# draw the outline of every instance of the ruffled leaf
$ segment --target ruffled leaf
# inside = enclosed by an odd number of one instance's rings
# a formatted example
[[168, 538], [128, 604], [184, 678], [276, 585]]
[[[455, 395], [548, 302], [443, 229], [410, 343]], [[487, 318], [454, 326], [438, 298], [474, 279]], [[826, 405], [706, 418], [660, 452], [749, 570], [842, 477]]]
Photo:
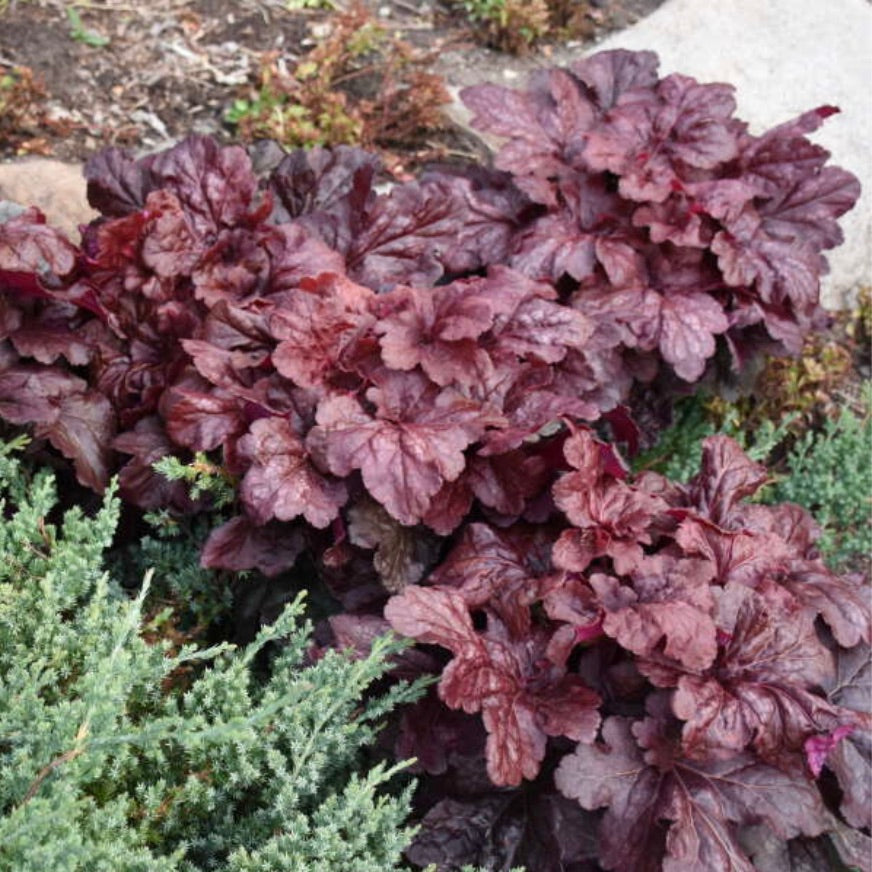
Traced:
[[334, 475], [345, 476], [355, 469], [360, 470], [367, 489], [396, 519], [405, 524], [416, 524], [426, 513], [434, 496], [444, 484], [458, 478], [465, 466], [464, 449], [480, 436], [487, 421], [479, 407], [448, 388], [440, 390], [422, 378], [411, 373], [393, 375], [366, 395], [378, 408], [373, 418], [352, 397], [337, 395], [322, 402], [317, 411], [317, 426], [309, 433], [309, 441], [322, 444], [326, 465]]
[[283, 521], [290, 521], [302, 515], [309, 523], [318, 528], [325, 528], [334, 520], [347, 499], [347, 490], [344, 482], [330, 479], [318, 472], [311, 463], [303, 443], [285, 418], [267, 417], [253, 422], [248, 433], [239, 440], [237, 452], [248, 459], [250, 465], [241, 483], [240, 494], [243, 503], [257, 524], [263, 524], [273, 518]]

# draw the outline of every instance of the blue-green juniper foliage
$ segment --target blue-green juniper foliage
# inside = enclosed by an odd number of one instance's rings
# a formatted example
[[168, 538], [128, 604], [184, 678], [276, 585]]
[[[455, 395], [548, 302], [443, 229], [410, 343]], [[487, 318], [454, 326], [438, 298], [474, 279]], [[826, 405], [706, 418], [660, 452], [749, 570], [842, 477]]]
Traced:
[[[402, 644], [385, 637], [377, 641], [366, 660], [331, 651], [311, 666], [304, 666], [310, 628], [299, 621], [303, 605], [299, 598], [244, 651], [227, 646], [171, 651], [167, 644], [146, 640], [149, 579], [133, 601], [101, 569], [118, 520], [119, 506], [111, 488], [100, 511], [90, 519], [74, 508], [58, 523], [50, 523], [57, 500], [53, 475], [42, 469], [31, 476], [7, 445], [0, 449], [0, 762], [0, 869], [20, 872], [162, 870], [288, 870], [381, 872], [398, 867], [412, 832], [406, 825], [410, 789], [393, 785], [398, 768], [367, 765], [360, 753], [374, 738], [383, 715], [400, 702], [414, 698], [419, 689], [402, 685], [367, 703], [365, 694]], [[261, 655], [266, 646], [274, 656], [265, 678]]]

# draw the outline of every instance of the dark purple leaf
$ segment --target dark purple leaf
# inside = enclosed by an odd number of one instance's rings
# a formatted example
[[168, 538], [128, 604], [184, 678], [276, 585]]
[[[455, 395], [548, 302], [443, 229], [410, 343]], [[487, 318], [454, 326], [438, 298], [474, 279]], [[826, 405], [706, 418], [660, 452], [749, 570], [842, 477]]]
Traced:
[[348, 509], [348, 536], [353, 545], [374, 550], [373, 565], [387, 590], [392, 593], [401, 592], [407, 585], [419, 583], [438, 555], [439, 541], [428, 530], [404, 526], [391, 517], [379, 504], [367, 499], [358, 501]]
[[[752, 745], [761, 759], [781, 766], [813, 734], [830, 732], [850, 723], [849, 717], [814, 691], [834, 674], [832, 656], [817, 638], [811, 615], [800, 607], [789, 594], [772, 586], [760, 594], [742, 586], [728, 587], [721, 599], [721, 627], [729, 637], [710, 675], [681, 676], [672, 705], [676, 715], [686, 722], [682, 733], [685, 752], [694, 759], [723, 759]], [[735, 613], [734, 623], [730, 624], [729, 613]]]
[[77, 479], [84, 485], [102, 493], [109, 479], [110, 445], [115, 431], [115, 420], [110, 402], [102, 394], [89, 388], [84, 380], [55, 367], [17, 365], [0, 370], [0, 417], [14, 424], [33, 424], [36, 438], [47, 438], [55, 448], [74, 463]]
[[758, 136], [745, 135], [741, 137], [739, 161], [743, 177], [760, 196], [780, 198], [802, 180], [815, 177], [823, 167], [829, 155], [829, 151], [807, 139], [806, 135], [817, 130], [826, 119], [839, 111], [836, 107], [821, 106], [773, 128]]
[[[561, 190], [562, 209], [553, 210], [521, 227], [515, 235], [510, 260], [512, 266], [532, 278], [556, 281], [566, 274], [580, 280], [593, 276], [596, 263], [601, 263], [610, 277], [622, 281], [643, 280], [639, 247], [645, 242], [640, 233], [631, 230], [629, 221], [632, 207], [611, 190], [607, 180], [600, 176], [583, 175], [563, 184]], [[615, 234], [616, 226], [627, 225], [621, 232]], [[635, 237], [636, 247], [628, 243]]]
[[451, 247], [441, 256], [446, 271], [451, 274], [473, 273], [489, 265], [507, 262], [511, 237], [522, 224], [524, 216], [531, 210], [531, 202], [513, 183], [509, 175], [473, 165], [464, 167], [457, 175], [448, 167], [437, 173], [424, 173], [421, 181], [445, 180], [447, 172], [454, 192], [464, 207], [464, 214]]
[[[21, 319], [9, 323], [8, 334], [17, 352], [24, 357], [31, 357], [41, 364], [55, 364], [59, 357], [64, 357], [72, 366], [83, 366], [91, 362], [95, 351], [105, 334], [103, 324], [93, 320], [83, 323], [73, 312], [70, 304], [59, 304], [55, 306], [50, 304], [42, 309], [36, 317], [28, 318], [25, 327]], [[0, 326], [0, 336], [6, 331]], [[0, 300], [0, 311], [4, 306]], [[4, 320], [0, 314], [0, 324]]]
[[176, 447], [170, 440], [160, 419], [156, 415], [139, 419], [134, 428], [117, 436], [112, 444], [114, 450], [134, 456], [119, 471], [119, 485], [122, 498], [145, 510], [151, 510], [173, 506], [189, 512], [192, 504], [187, 493], [187, 485], [181, 481], [172, 481], [153, 470], [153, 464], [164, 457], [174, 454]]
[[726, 436], [712, 436], [703, 441], [703, 453], [700, 472], [691, 484], [691, 499], [702, 515], [721, 527], [729, 530], [732, 510], [738, 501], [754, 494], [769, 479], [765, 467], [750, 460], [735, 441]]
[[481, 523], [472, 523], [465, 527], [460, 540], [428, 578], [429, 583], [454, 588], [461, 594], [471, 610], [486, 606], [495, 613], [518, 639], [530, 633], [530, 620], [529, 607], [539, 597], [541, 577], [550, 569], [547, 552], [547, 541], [544, 536], [536, 536], [521, 529], [500, 531]]
[[265, 576], [272, 577], [292, 567], [305, 546], [300, 528], [273, 520], [265, 526], [256, 526], [246, 517], [238, 516], [212, 531], [203, 548], [200, 561], [204, 568], [222, 569], [238, 572], [251, 569], [259, 569]]
[[215, 140], [202, 136], [190, 136], [178, 144], [154, 157], [148, 166], [156, 187], [169, 189], [181, 202], [195, 232], [203, 235], [215, 232], [223, 227], [232, 227], [243, 221], [253, 204], [257, 183], [247, 153], [239, 146], [221, 147]]
[[372, 291], [349, 280], [340, 274], [324, 273], [316, 279], [303, 281], [300, 287], [285, 296], [281, 304], [275, 307], [269, 320], [269, 327], [274, 337], [280, 340], [272, 356], [272, 361], [277, 371], [301, 387], [324, 390], [340, 372], [354, 372], [356, 348], [376, 321], [370, 311], [373, 295]]
[[659, 347], [665, 360], [670, 363], [681, 378], [689, 382], [697, 381], [703, 374], [707, 360], [712, 357], [715, 351], [714, 334], [724, 333], [729, 325], [727, 318], [718, 302], [706, 294], [696, 293], [692, 294], [672, 294], [664, 296], [661, 301], [661, 321]]
[[652, 654], [661, 647], [666, 656], [681, 663], [688, 670], [702, 670], [712, 665], [717, 652], [713, 597], [710, 586], [711, 568], [706, 561], [690, 559], [680, 560], [663, 554], [642, 558], [632, 572], [632, 585], [621, 585], [616, 578], [597, 574], [591, 576], [590, 583], [604, 612], [603, 631], [615, 639], [626, 649], [642, 657]]
[[[525, 94], [490, 84], [464, 88], [460, 97], [473, 114], [472, 125], [480, 130], [510, 139], [499, 151], [495, 162], [497, 167], [519, 176], [535, 175], [543, 178], [565, 174], [583, 146], [584, 135], [594, 121], [594, 106], [584, 92], [583, 86], [567, 70], [553, 69], [531, 79], [531, 87]], [[528, 187], [525, 192], [532, 195], [533, 189]], [[533, 199], [541, 199], [533, 193]]]
[[844, 648], [852, 648], [861, 641], [872, 642], [872, 618], [868, 584], [846, 577], [838, 577], [819, 562], [795, 561], [790, 564], [788, 573], [781, 579], [781, 583], [807, 608], [820, 615], [830, 628], [837, 642]]
[[432, 285], [443, 273], [442, 254], [451, 248], [456, 227], [460, 225], [465, 209], [450, 183], [432, 181], [428, 182], [410, 182], [392, 189], [389, 195], [380, 195], [358, 226], [354, 227], [346, 252], [347, 270], [353, 278], [377, 290], [386, 290], [400, 283]]
[[648, 722], [631, 723], [625, 718], [608, 718], [603, 727], [604, 744], [579, 745], [573, 754], [563, 758], [554, 778], [559, 790], [588, 809], [607, 807], [600, 829], [600, 861], [606, 869], [673, 870], [683, 869], [754, 872], [738, 839], [738, 825], [762, 822], [782, 838], [822, 833], [827, 823], [815, 786], [743, 754], [721, 762], [693, 766], [663, 757], [663, 751], [650, 743]]
[[487, 843], [501, 814], [510, 802], [509, 798], [497, 795], [492, 795], [484, 798], [464, 800], [449, 798], [442, 799], [429, 810], [421, 822], [421, 829], [404, 853], [408, 860], [420, 867], [427, 867], [435, 863], [438, 869], [460, 868], [464, 863], [477, 862], [482, 853], [483, 843]]
[[89, 204], [107, 217], [123, 217], [143, 208], [148, 194], [154, 187], [155, 183], [150, 172], [151, 157], [139, 161], [126, 150], [110, 147], [89, 158], [84, 167], [84, 174], [87, 181], [87, 196]]
[[573, 62], [570, 66], [571, 72], [587, 85], [593, 93], [600, 109], [606, 111], [615, 106], [624, 92], [636, 89], [646, 89], [654, 87], [658, 82], [657, 72], [659, 60], [656, 54], [650, 51], [632, 51], [619, 49], [598, 52], [585, 59]]
[[45, 217], [33, 207], [6, 221], [0, 221], [0, 278], [4, 278], [4, 273], [33, 274], [49, 286], [59, 278], [70, 274], [76, 265], [77, 250], [62, 232], [45, 224]]
[[774, 237], [812, 244], [819, 249], [833, 248], [843, 241], [843, 234], [835, 220], [852, 208], [860, 194], [860, 185], [856, 177], [840, 168], [826, 167], [814, 176], [804, 178], [781, 196], [768, 201], [759, 208], [765, 230]]
[[513, 643], [500, 628], [499, 620], [490, 621], [487, 634], [479, 634], [473, 628], [466, 603], [461, 594], [449, 588], [426, 588], [411, 586], [400, 596], [393, 597], [385, 608], [385, 616], [398, 632], [422, 641], [447, 647], [456, 656], [443, 671], [439, 687], [440, 697], [451, 707], [470, 712], [481, 711], [488, 737], [486, 749], [489, 776], [496, 785], [514, 785], [536, 776], [545, 753], [546, 735], [564, 736], [580, 741], [592, 741], [599, 724], [599, 697], [581, 683], [580, 679], [539, 658], [544, 654], [544, 639], [537, 645]]
[[390, 302], [382, 297], [381, 305], [389, 307], [389, 313], [380, 319], [375, 329], [380, 338], [382, 358], [391, 368], [406, 371], [420, 366], [431, 380], [440, 385], [453, 383], [469, 384], [490, 366], [490, 358], [477, 340], [480, 336], [491, 328], [496, 314], [491, 284], [485, 279], [473, 279], [431, 289], [399, 288], [390, 294]]
[[470, 459], [467, 478], [468, 485], [478, 500], [484, 505], [508, 517], [518, 517], [522, 515], [528, 500], [541, 493], [552, 477], [545, 460], [541, 457], [521, 451], [511, 451], [500, 455], [487, 457], [475, 456]]
[[[473, 769], [477, 764], [481, 773], [463, 773], [472, 775], [474, 793], [492, 787], [486, 775], [483, 757], [486, 735], [479, 718], [447, 707], [438, 697], [435, 688], [430, 687], [421, 699], [403, 708], [399, 726], [399, 735], [395, 745], [396, 756], [401, 759], [416, 758], [416, 763], [411, 766], [412, 771], [421, 771], [434, 775], [446, 774], [459, 763], [473, 762]], [[438, 669], [440, 665], [436, 660], [432, 666]]]
[[140, 253], [144, 266], [153, 271], [158, 277], [170, 279], [190, 275], [201, 256], [201, 245], [198, 232], [193, 227], [188, 212], [177, 197], [169, 191], [161, 190], [149, 194], [146, 205], [148, 218], [141, 241]]
[[598, 171], [607, 170], [620, 176], [620, 192], [626, 198], [638, 201], [663, 202], [683, 179], [694, 180], [690, 169], [712, 169], [734, 158], [738, 152], [736, 131], [730, 121], [735, 105], [731, 86], [718, 84], [700, 85], [693, 79], [675, 74], [661, 80], [655, 88], [626, 92], [598, 126], [588, 135], [584, 158], [591, 168]]
[[57, 416], [53, 421], [37, 423], [33, 434], [39, 438], [47, 438], [64, 456], [73, 461], [77, 479], [81, 484], [101, 493], [109, 481], [111, 452], [110, 447], [115, 431], [115, 420], [111, 404], [101, 393], [91, 390], [72, 393], [61, 398]]
[[227, 440], [244, 432], [247, 423], [242, 412], [242, 405], [238, 399], [228, 392], [202, 381], [197, 375], [165, 391], [158, 408], [165, 423], [167, 433], [176, 444], [198, 451], [211, 451], [225, 444]]
[[855, 828], [872, 828], [872, 722], [872, 661], [868, 644], [861, 644], [849, 650], [839, 650], [836, 654], [836, 670], [833, 678], [824, 685], [830, 701], [844, 710], [854, 713], [857, 726], [838, 741], [832, 735], [826, 751], [825, 765], [837, 775], [842, 792], [841, 812], [845, 820]]
[[333, 273], [341, 275], [344, 271], [344, 258], [311, 232], [299, 224], [291, 224], [268, 228], [269, 232], [265, 237], [263, 245], [270, 259], [269, 284], [269, 293], [275, 293], [296, 289], [306, 278], [316, 278], [322, 273]]
[[266, 234], [255, 233], [248, 229], [226, 229], [220, 231], [212, 243], [202, 251], [192, 275], [195, 296], [211, 308], [220, 300], [236, 302], [262, 292], [268, 280], [272, 263], [267, 250]]
[[582, 808], [590, 810], [606, 807], [607, 811], [600, 827], [599, 859], [604, 868], [616, 870], [629, 869], [651, 872], [661, 869], [661, 859], [664, 851], [667, 826], [661, 819], [667, 817], [662, 805], [666, 776], [646, 764], [631, 732], [629, 719], [611, 717], [604, 722], [602, 729], [603, 743], [578, 746], [574, 753], [563, 758], [555, 774], [555, 785], [564, 796], [578, 801]]
[[358, 148], [341, 145], [333, 148], [298, 149], [287, 154], [271, 175], [269, 186], [276, 199], [273, 217], [277, 224], [308, 214], [341, 215], [350, 209], [364, 205], [372, 187], [373, 178], [379, 167], [378, 157]]
[[774, 535], [756, 534], [746, 530], [725, 531], [715, 525], [691, 517], [682, 521], [675, 534], [675, 540], [686, 554], [704, 556], [713, 564], [716, 583], [724, 586], [732, 581], [754, 587], [764, 574], [784, 570], [789, 553], [783, 540]]

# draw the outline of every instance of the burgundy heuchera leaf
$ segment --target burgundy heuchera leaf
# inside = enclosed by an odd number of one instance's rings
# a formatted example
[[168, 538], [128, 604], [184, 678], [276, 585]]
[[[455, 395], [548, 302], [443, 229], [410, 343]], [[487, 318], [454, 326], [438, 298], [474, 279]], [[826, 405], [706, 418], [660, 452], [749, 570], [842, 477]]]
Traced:
[[343, 276], [325, 272], [316, 279], [301, 282], [301, 286], [288, 294], [274, 310], [269, 322], [272, 334], [280, 340], [272, 356], [272, 362], [279, 373], [302, 387], [316, 389], [326, 387], [338, 372], [353, 371], [355, 344], [373, 324], [374, 318], [368, 311], [373, 294], [369, 289], [353, 283]]
[[236, 516], [211, 532], [201, 554], [201, 565], [206, 568], [240, 571], [256, 568], [269, 578], [293, 566], [305, 546], [300, 529], [273, 521], [263, 526], [256, 526], [245, 516]]
[[816, 835], [825, 828], [825, 812], [813, 786], [798, 782], [788, 774], [760, 763], [748, 755], [739, 755], [715, 764], [686, 766], [672, 757], [661, 735], [662, 726], [650, 719], [633, 723], [627, 718], [610, 717], [603, 726], [604, 744], [582, 745], [562, 760], [555, 775], [556, 786], [565, 795], [578, 800], [584, 808], [607, 807], [600, 829], [600, 861], [606, 869], [674, 870], [687, 869], [753, 872], [753, 868], [738, 839], [740, 825], [763, 822], [783, 839], [803, 834]]
[[402, 590], [408, 585], [420, 582], [429, 566], [435, 562], [439, 541], [436, 537], [420, 527], [403, 526], [374, 501], [368, 499], [359, 501], [348, 510], [348, 539], [355, 545], [374, 550], [373, 565], [386, 589], [393, 594]]
[[344, 482], [329, 479], [318, 472], [310, 462], [304, 445], [285, 418], [268, 417], [253, 422], [248, 433], [239, 440], [237, 451], [249, 458], [251, 464], [241, 483], [240, 497], [255, 522], [262, 524], [273, 518], [289, 522], [301, 515], [316, 528], [326, 528], [333, 520], [348, 497]]
[[100, 393], [88, 388], [85, 381], [58, 368], [18, 365], [0, 369], [0, 416], [14, 424], [33, 424], [35, 436], [47, 439], [65, 456], [74, 461], [77, 477], [82, 484], [101, 492], [108, 482], [110, 445], [114, 435], [115, 423], [110, 402]]
[[452, 651], [454, 658], [443, 671], [439, 687], [440, 697], [451, 707], [470, 712], [481, 711], [488, 734], [487, 747], [488, 773], [495, 784], [516, 784], [535, 777], [544, 754], [547, 735], [564, 735], [579, 741], [592, 741], [599, 723], [598, 697], [576, 677], [553, 668], [543, 675], [536, 672], [541, 669], [531, 657], [526, 645], [517, 645], [497, 629], [482, 635], [474, 630], [466, 602], [460, 594], [451, 589], [412, 587], [390, 600], [385, 609], [385, 616], [396, 631], [424, 642], [441, 645]]
[[786, 592], [771, 587], [761, 594], [739, 586], [728, 589], [722, 599], [722, 611], [737, 611], [734, 625], [726, 627], [730, 639], [720, 653], [711, 675], [682, 675], [673, 700], [674, 713], [686, 723], [682, 732], [685, 752], [694, 759], [724, 758], [751, 745], [763, 760], [782, 766], [813, 734], [829, 732], [851, 723], [849, 714], [841, 711], [813, 690], [832, 676], [832, 657], [816, 636], [812, 619]]
[[370, 416], [354, 398], [342, 395], [330, 397], [319, 405], [316, 426], [309, 434], [309, 442], [322, 444], [326, 465], [334, 475], [345, 476], [359, 468], [368, 491], [401, 523], [414, 525], [424, 517], [434, 496], [444, 484], [458, 478], [465, 466], [464, 449], [482, 434], [488, 421], [478, 405], [449, 388], [441, 390], [414, 373], [404, 374], [396, 373], [367, 392], [367, 398], [377, 406], [376, 417]]
[[668, 554], [643, 558], [632, 571], [630, 585], [620, 585], [616, 579], [603, 575], [592, 575], [590, 582], [604, 611], [603, 630], [628, 650], [643, 657], [654, 653], [662, 642], [664, 655], [680, 662], [689, 670], [701, 670], [711, 665], [717, 653], [714, 603], [710, 583], [712, 576], [711, 568], [706, 562], [692, 559], [677, 559]]

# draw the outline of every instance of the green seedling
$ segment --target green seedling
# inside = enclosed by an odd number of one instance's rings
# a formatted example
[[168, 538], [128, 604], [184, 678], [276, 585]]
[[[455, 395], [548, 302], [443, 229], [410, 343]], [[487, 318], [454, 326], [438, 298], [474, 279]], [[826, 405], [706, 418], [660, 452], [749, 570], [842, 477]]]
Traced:
[[70, 5], [66, 10], [67, 15], [70, 26], [70, 35], [74, 40], [95, 48], [104, 47], [110, 43], [110, 39], [100, 34], [95, 31], [85, 27], [77, 10]]
[[329, 0], [286, 0], [286, 10], [291, 11], [316, 10], [323, 10], [334, 11], [337, 9], [337, 5]]

